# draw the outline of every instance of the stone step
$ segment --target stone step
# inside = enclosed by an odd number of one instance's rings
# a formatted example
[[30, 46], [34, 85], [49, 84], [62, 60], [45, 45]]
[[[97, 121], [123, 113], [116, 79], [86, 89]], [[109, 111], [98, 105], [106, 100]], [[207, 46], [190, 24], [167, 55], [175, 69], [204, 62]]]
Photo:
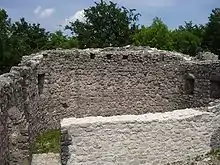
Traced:
[[61, 165], [60, 160], [60, 154], [54, 153], [47, 153], [43, 154], [34, 154], [32, 160], [32, 165]]

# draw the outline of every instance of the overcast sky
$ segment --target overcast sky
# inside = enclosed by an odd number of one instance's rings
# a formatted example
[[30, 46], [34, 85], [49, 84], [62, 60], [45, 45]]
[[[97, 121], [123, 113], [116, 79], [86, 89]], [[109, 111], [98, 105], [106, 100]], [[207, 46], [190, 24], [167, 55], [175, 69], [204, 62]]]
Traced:
[[[195, 24], [196, 23], [202, 24], [207, 22], [209, 14], [213, 8], [220, 7], [220, 0], [112, 0], [113, 2], [117, 2], [119, 6], [124, 6], [127, 8], [135, 8], [142, 15], [139, 22], [140, 24], [149, 25], [152, 21], [153, 18], [157, 16], [162, 18], [163, 21], [171, 28], [175, 28], [184, 23], [184, 21], [188, 21], [192, 20]], [[94, 0], [37, 0], [39, 1], [31, 0], [0, 0], [0, 7], [6, 10], [13, 21], [25, 17], [26, 20], [35, 23], [39, 23], [45, 28], [50, 31], [54, 31], [59, 28], [59, 25], [65, 25], [68, 20], [73, 20], [77, 18], [83, 19], [83, 14], [82, 10], [94, 4]]]

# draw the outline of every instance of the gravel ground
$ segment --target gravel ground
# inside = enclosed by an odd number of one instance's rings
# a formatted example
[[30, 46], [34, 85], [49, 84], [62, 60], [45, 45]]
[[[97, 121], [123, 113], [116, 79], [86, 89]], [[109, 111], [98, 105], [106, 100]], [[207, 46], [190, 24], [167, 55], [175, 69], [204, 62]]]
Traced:
[[52, 153], [48, 153], [46, 154], [34, 154], [32, 160], [32, 165], [61, 165], [60, 160], [60, 156], [61, 155]]

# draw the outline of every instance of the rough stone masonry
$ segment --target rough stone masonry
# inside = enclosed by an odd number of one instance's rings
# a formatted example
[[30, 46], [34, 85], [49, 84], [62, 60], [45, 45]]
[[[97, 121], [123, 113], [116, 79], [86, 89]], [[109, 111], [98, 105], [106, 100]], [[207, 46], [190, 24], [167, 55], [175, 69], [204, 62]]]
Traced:
[[135, 48], [131, 49], [115, 48], [110, 49], [97, 49], [83, 50], [49, 51], [41, 64], [39, 68], [42, 73], [45, 73], [45, 79], [42, 99], [40, 108], [49, 113], [48, 117], [50, 118], [48, 125], [55, 127], [60, 127], [53, 124], [63, 118], [71, 116], [77, 117], [96, 116], [105, 116], [135, 114], [142, 114], [150, 112], [163, 112], [191, 107], [197, 107], [206, 105], [212, 100], [220, 95], [218, 88], [220, 88], [218, 84], [219, 61], [196, 61], [192, 60], [187, 56], [178, 53], [162, 51], [153, 49]]
[[110, 165], [118, 164], [123, 165], [160, 165], [179, 161], [186, 162], [188, 158], [193, 158], [197, 156], [204, 155], [210, 151], [212, 145], [209, 140], [213, 138], [213, 133], [220, 125], [220, 123], [216, 125], [213, 121], [215, 114], [210, 112], [204, 112], [192, 109], [186, 109], [184, 110], [177, 110], [172, 112], [138, 115], [127, 115], [108, 117], [97, 117], [75, 118], [67, 118], [62, 120], [61, 125], [63, 131], [68, 131], [68, 134], [71, 139], [71, 143], [66, 151], [61, 155], [67, 155], [66, 157], [62, 156], [62, 163], [68, 165], [79, 165], [83, 164], [90, 165], [97, 165], [101, 164]]
[[[150, 48], [136, 47], [128, 48], [125, 47], [121, 48], [89, 49], [81, 50], [77, 49], [69, 50], [55, 50], [45, 51], [27, 56], [23, 57], [22, 61], [18, 66], [12, 67], [9, 73], [0, 75], [0, 161], [2, 164], [21, 165], [25, 162], [31, 163], [32, 154], [30, 149], [35, 139], [36, 135], [48, 129], [60, 128], [60, 120], [69, 117], [74, 117], [81, 118], [91, 116], [104, 116], [102, 117], [121, 115], [138, 115], [150, 113], [167, 112], [179, 109], [198, 107], [206, 107], [211, 101], [220, 98], [220, 62], [217, 60], [212, 60], [198, 61], [179, 53], [162, 51]], [[69, 135], [67, 130], [64, 135]]]

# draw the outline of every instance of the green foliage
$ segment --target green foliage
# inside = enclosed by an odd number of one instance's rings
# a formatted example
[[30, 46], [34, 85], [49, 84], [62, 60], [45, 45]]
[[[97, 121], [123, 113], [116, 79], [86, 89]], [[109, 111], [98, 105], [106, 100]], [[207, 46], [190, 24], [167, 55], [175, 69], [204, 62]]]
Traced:
[[119, 8], [116, 3], [110, 2], [108, 3], [102, 0], [99, 3], [95, 2], [95, 6], [93, 6], [85, 10], [84, 9], [86, 21], [81, 23], [79, 20], [72, 22], [70, 26], [66, 26], [66, 30], [67, 29], [71, 30], [73, 34], [76, 34], [79, 44], [79, 48], [92, 47], [98, 47], [117, 46], [121, 46], [129, 44], [133, 41], [131, 36], [137, 27], [136, 22], [138, 19], [139, 14], [135, 14], [135, 9], [127, 9], [124, 7]]
[[13, 49], [13, 53], [17, 53], [21, 55], [20, 56], [29, 54], [46, 48], [45, 45], [47, 44], [48, 38], [48, 34], [49, 34], [45, 29], [40, 27], [40, 24], [31, 24], [27, 22], [26, 22], [24, 18], [21, 18], [20, 21], [13, 23], [11, 30], [12, 35], [10, 37], [12, 45], [18, 48], [19, 49]]
[[47, 49], [64, 48], [68, 49], [69, 48], [77, 47], [78, 43], [75, 37], [68, 37], [64, 35], [61, 31], [57, 31], [54, 33], [48, 33], [45, 29], [40, 27], [40, 24], [34, 24], [36, 23], [31, 24], [27, 22], [23, 17], [18, 21], [12, 23], [7, 14], [5, 10], [0, 10], [0, 74], [9, 71], [10, 67], [19, 63], [23, 55], [28, 55], [32, 53]]
[[194, 56], [201, 50], [200, 45], [201, 45], [201, 41], [200, 38], [189, 31], [182, 31], [177, 30], [173, 31], [173, 46], [175, 51], [179, 52], [193, 56]]
[[220, 23], [220, 8], [215, 8], [212, 12], [209, 17], [209, 21], [206, 26], [203, 40], [202, 45], [204, 49], [207, 49], [216, 54], [220, 55]]
[[60, 141], [61, 135], [60, 130], [50, 130], [48, 131], [43, 133], [39, 135], [36, 139], [35, 143], [32, 148], [32, 152], [35, 154], [44, 153], [48, 153], [50, 152], [55, 153], [59, 153], [60, 151]]
[[68, 49], [73, 48], [78, 46], [78, 45], [77, 41], [75, 37], [68, 37], [64, 35], [62, 31], [59, 30], [54, 33], [51, 33], [49, 37], [48, 48], [50, 49], [54, 49], [59, 48]]
[[0, 37], [4, 40], [6, 39], [7, 41], [8, 36], [10, 33], [10, 29], [11, 21], [8, 17], [7, 13], [4, 9], [0, 9], [0, 28], [1, 26], [0, 31]]
[[210, 153], [208, 155], [212, 156], [219, 160], [220, 160], [220, 148], [216, 148], [218, 149], [212, 149]]
[[201, 39], [202, 39], [202, 38], [204, 34], [205, 26], [201, 25], [197, 25], [192, 23], [192, 21], [186, 22], [185, 20], [185, 25], [183, 25], [179, 26], [179, 29], [177, 30], [182, 31], [186, 31], [191, 33], [195, 35]]
[[0, 39], [0, 75], [2, 71], [3, 73], [3, 68], [1, 68], [3, 65], [4, 52], [3, 47], [3, 42], [1, 38]]
[[8, 71], [8, 67], [10, 59], [8, 56], [10, 54], [5, 50], [8, 50], [10, 47], [10, 42], [9, 37], [11, 33], [10, 29], [11, 27], [11, 20], [9, 19], [7, 14], [5, 10], [1, 9], [0, 10], [0, 75], [2, 71], [3, 72], [4, 72]]
[[154, 47], [159, 49], [176, 51], [193, 56], [195, 56], [200, 50], [201, 52], [201, 43], [204, 32], [204, 27], [201, 25], [193, 25], [192, 21], [188, 22], [185, 22], [185, 25], [181, 26], [177, 29], [172, 31], [168, 29], [167, 25], [160, 20], [160, 19], [156, 17], [150, 27], [145, 27], [143, 25], [139, 32], [137, 32], [134, 36], [134, 44], [137, 45]]
[[0, 65], [0, 71], [4, 72], [9, 71], [10, 67], [14, 65], [17, 65], [20, 61], [22, 56], [30, 54], [46, 48], [45, 45], [47, 44], [48, 40], [48, 32], [45, 31], [45, 29], [40, 27], [40, 24], [31, 24], [27, 22], [26, 22], [24, 18], [21, 18], [20, 21], [17, 21], [13, 23], [8, 18], [7, 14], [5, 10], [0, 10], [0, 36], [1, 43]]
[[220, 8], [215, 8], [209, 16], [209, 22], [205, 25], [197, 25], [192, 23], [192, 21], [186, 22], [178, 28], [174, 30], [170, 30], [166, 24], [160, 19], [156, 17], [150, 26], [142, 26], [139, 30], [137, 22], [140, 15], [135, 9], [128, 9], [124, 7], [119, 7], [116, 3], [100, 0], [99, 2], [95, 2], [95, 5], [90, 7], [84, 11], [85, 17], [85, 21], [81, 22], [78, 20], [69, 24], [71, 25], [64, 28], [72, 31], [73, 36], [64, 35], [61, 30], [51, 33], [48, 32], [38, 24], [32, 23], [34, 24], [29, 23], [23, 18], [15, 22], [11, 22], [11, 20], [8, 16], [6, 11], [0, 8], [0, 74], [9, 71], [10, 67], [19, 63], [23, 55], [27, 55], [45, 49], [54, 49], [59, 48], [68, 49], [78, 47], [80, 48], [93, 47], [122, 46], [130, 44], [141, 46], [148, 46], [166, 50], [176, 51], [195, 56], [200, 51], [210, 51], [216, 54], [220, 55]]
[[135, 34], [133, 40], [134, 40], [134, 44], [140, 46], [147, 46], [154, 47], [160, 49], [168, 50], [172, 50], [172, 37], [171, 32], [165, 24], [160, 19], [156, 17], [150, 27], [146, 27], [142, 26], [141, 30]]
[[193, 56], [195, 56], [198, 52], [202, 50], [201, 47], [201, 43], [204, 32], [204, 26], [200, 25], [194, 25], [191, 20], [190, 22], [185, 22], [185, 25], [181, 26], [179, 26], [179, 28], [173, 31], [173, 36], [174, 50], [179, 52]]
[[76, 37], [70, 37], [66, 38], [68, 39], [64, 46], [64, 49], [77, 48], [78, 48], [78, 41]]

